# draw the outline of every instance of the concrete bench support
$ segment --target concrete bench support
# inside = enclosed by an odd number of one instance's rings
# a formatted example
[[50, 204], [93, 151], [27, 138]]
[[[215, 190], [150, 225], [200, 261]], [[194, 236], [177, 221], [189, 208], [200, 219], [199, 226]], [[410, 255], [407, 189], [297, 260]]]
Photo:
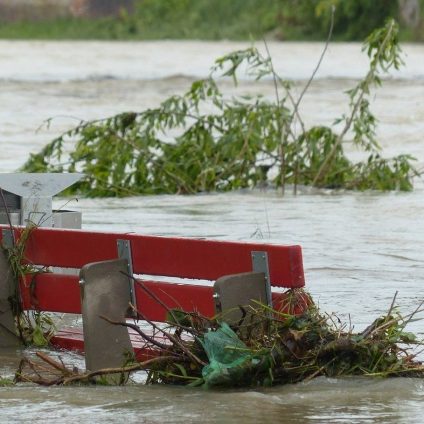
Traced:
[[16, 347], [20, 345], [20, 341], [17, 335], [15, 321], [9, 300], [9, 297], [14, 295], [15, 288], [15, 283], [11, 268], [6, 258], [4, 251], [0, 248], [0, 348], [5, 347]]
[[250, 305], [254, 307], [259, 307], [254, 301], [267, 305], [267, 290], [265, 274], [261, 272], [248, 272], [237, 274], [224, 276], [215, 281], [214, 288], [215, 309], [217, 313], [221, 313], [227, 323], [236, 323], [242, 318], [243, 314], [238, 306], [246, 307]]
[[80, 270], [81, 296], [81, 301], [83, 321], [84, 345], [86, 366], [87, 370], [93, 371], [104, 368], [123, 366], [125, 359], [125, 353], [133, 351], [127, 328], [119, 325], [112, 325], [100, 317], [104, 316], [113, 321], [125, 321], [130, 301], [129, 279], [122, 272], [127, 273], [127, 262], [124, 258], [87, 264]]

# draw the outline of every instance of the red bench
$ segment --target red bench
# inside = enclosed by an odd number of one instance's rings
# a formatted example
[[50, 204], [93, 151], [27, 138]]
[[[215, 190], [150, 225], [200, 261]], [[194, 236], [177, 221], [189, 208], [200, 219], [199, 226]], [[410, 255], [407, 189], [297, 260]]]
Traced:
[[[21, 290], [24, 309], [77, 314], [81, 313], [80, 281], [78, 276], [55, 271], [56, 267], [80, 269], [90, 263], [112, 260], [118, 257], [117, 245], [119, 240], [130, 241], [131, 247], [132, 271], [137, 278], [141, 278], [146, 288], [156, 296], [169, 308], [181, 308], [187, 312], [197, 311], [206, 316], [211, 317], [215, 315], [214, 288], [196, 280], [207, 280], [214, 281], [225, 275], [243, 273], [252, 271], [252, 252], [261, 252], [263, 258], [268, 257], [267, 262], [271, 286], [277, 288], [301, 288], [305, 285], [301, 250], [300, 246], [292, 246], [182, 238], [174, 238], [142, 235], [130, 233], [110, 233], [79, 230], [36, 228], [32, 232], [26, 244], [25, 261], [37, 265], [52, 267], [53, 271], [36, 275], [32, 283], [28, 277], [25, 282], [21, 282]], [[162, 322], [166, 320], [167, 310], [135, 282], [133, 289], [133, 300], [146, 319]], [[85, 350], [82, 330], [75, 328], [58, 332], [51, 341], [57, 347], [80, 351]], [[137, 336], [131, 334], [134, 349], [139, 359], [152, 355]], [[281, 291], [272, 291], [272, 304], [278, 308], [285, 298]], [[0, 236], [4, 246], [11, 234], [8, 226], [1, 226]], [[185, 280], [179, 282], [169, 281], [169, 276]], [[19, 239], [20, 229], [14, 229], [15, 237]]]

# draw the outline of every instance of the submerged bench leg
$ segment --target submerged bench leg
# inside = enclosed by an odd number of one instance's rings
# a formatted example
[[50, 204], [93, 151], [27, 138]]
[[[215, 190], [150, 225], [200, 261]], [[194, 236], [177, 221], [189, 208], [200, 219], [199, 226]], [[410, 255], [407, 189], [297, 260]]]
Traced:
[[20, 345], [20, 341], [17, 335], [16, 326], [9, 298], [14, 295], [15, 287], [15, 283], [12, 271], [3, 251], [0, 248], [0, 348], [12, 347], [16, 347]]
[[127, 261], [122, 259], [86, 264], [80, 271], [80, 280], [82, 287], [81, 293], [85, 358], [87, 370], [94, 371], [104, 368], [120, 367], [125, 363], [126, 353], [133, 351], [127, 328], [122, 326], [110, 324], [100, 317], [104, 316], [113, 321], [125, 321], [130, 300], [129, 279], [122, 272], [127, 273]]

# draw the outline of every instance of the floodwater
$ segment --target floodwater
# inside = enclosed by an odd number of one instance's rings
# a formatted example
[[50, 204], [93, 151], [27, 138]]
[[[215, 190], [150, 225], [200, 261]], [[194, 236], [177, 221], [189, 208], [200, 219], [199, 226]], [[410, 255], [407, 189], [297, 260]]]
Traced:
[[[257, 240], [302, 245], [308, 289], [324, 311], [335, 312], [359, 331], [388, 309], [396, 290], [401, 311], [411, 313], [424, 298], [424, 219], [424, 183], [417, 179], [413, 193], [357, 193], [303, 190], [296, 196], [289, 193], [283, 197], [275, 191], [248, 191], [225, 194], [205, 194], [194, 196], [157, 196], [122, 199], [81, 199], [71, 202], [67, 207], [82, 211], [84, 228], [141, 232], [147, 234], [204, 237], [233, 240]], [[213, 59], [235, 49], [247, 47], [249, 43], [153, 42], [140, 43], [24, 42], [0, 41], [0, 168], [2, 172], [12, 172], [22, 165], [30, 152], [35, 152], [56, 135], [83, 119], [94, 119], [125, 111], [154, 106], [171, 94], [184, 92], [195, 78], [206, 76]], [[424, 381], [411, 379], [319, 379], [307, 383], [267, 389], [218, 392], [182, 388], [131, 386], [126, 387], [44, 388], [27, 385], [0, 388], [0, 412], [2, 422], [121, 422], [162, 423], [166, 422], [245, 423], [267, 422], [302, 423], [421, 423], [424, 410]], [[373, 109], [380, 120], [378, 134], [386, 156], [407, 153], [416, 156], [418, 168], [424, 167], [424, 45], [407, 45], [405, 49], [405, 67], [389, 77], [372, 98]], [[300, 107], [307, 124], [323, 123], [329, 125], [346, 110], [346, 91], [366, 70], [366, 61], [358, 44], [331, 45], [316, 79]], [[269, 43], [277, 72], [295, 82], [295, 91], [299, 93], [317, 63], [322, 46], [314, 43]], [[274, 95], [271, 80], [259, 83], [244, 79], [238, 89], [240, 93]], [[12, 376], [20, 355], [33, 352], [0, 352], [0, 376]], [[416, 320], [408, 329], [424, 336], [424, 323]], [[235, 93], [229, 80], [221, 84], [228, 93]], [[42, 122], [55, 116], [48, 129]], [[56, 199], [56, 207], [62, 206], [67, 200]], [[353, 158], [359, 157], [357, 152], [347, 146]], [[79, 361], [69, 354], [64, 360]]]

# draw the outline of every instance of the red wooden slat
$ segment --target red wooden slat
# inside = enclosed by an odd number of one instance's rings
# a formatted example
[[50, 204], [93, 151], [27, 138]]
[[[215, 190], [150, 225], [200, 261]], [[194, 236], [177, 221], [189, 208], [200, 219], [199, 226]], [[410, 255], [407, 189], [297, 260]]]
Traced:
[[291, 287], [304, 287], [304, 280], [301, 250], [300, 246], [290, 246], [268, 245], [256, 243], [243, 243], [219, 241], [138, 236], [134, 236], [131, 240], [135, 273], [157, 275], [176, 276], [187, 278], [214, 280], [224, 275], [235, 274], [252, 270], [251, 251], [264, 251], [268, 252], [271, 282], [273, 286]]
[[[29, 280], [21, 284], [21, 289], [24, 309], [33, 309], [52, 312], [73, 313], [81, 313], [80, 289], [77, 276], [45, 273], [36, 276], [31, 284]], [[181, 308], [187, 312], [198, 311], [202, 314], [210, 317], [214, 315], [214, 308], [212, 294], [212, 287], [202, 286], [191, 284], [179, 284], [160, 281], [144, 281], [143, 285], [163, 302], [169, 308]], [[155, 321], [166, 321], [166, 309], [164, 308], [137, 284], [135, 288], [138, 307], [147, 319]]]
[[24, 309], [31, 309], [54, 312], [67, 313], [72, 313], [81, 314], [81, 309], [79, 280], [78, 276], [48, 273], [38, 274], [32, 281], [27, 277], [25, 283], [21, 282], [21, 293]]
[[[215, 315], [213, 299], [213, 288], [209, 286], [204, 286], [192, 284], [182, 284], [159, 281], [143, 281], [142, 285], [148, 290], [143, 290], [140, 284], [135, 285], [137, 304], [138, 308], [147, 319], [155, 321], [164, 322], [167, 317], [167, 310], [156, 301], [155, 297], [159, 298], [169, 309], [178, 308], [188, 312], [196, 311], [205, 316], [210, 317]], [[45, 311], [67, 313], [81, 313], [80, 290], [77, 276], [47, 273], [37, 275], [31, 285], [29, 279], [21, 285], [21, 289], [24, 309], [33, 309]], [[279, 309], [286, 299], [283, 293], [273, 293], [273, 304]]]
[[[212, 287], [189, 284], [182, 284], [151, 281], [143, 281], [142, 283], [153, 295], [158, 297], [169, 309], [177, 308], [188, 312], [192, 312], [196, 311], [205, 316], [210, 317], [215, 315], [213, 299], [213, 289]], [[144, 316], [150, 320], [162, 322], [166, 321], [167, 315], [166, 309], [161, 305], [149, 294], [136, 284], [136, 290], [137, 306]]]
[[[74, 328], [63, 329], [56, 334], [51, 340], [52, 345], [58, 348], [74, 351], [84, 354], [84, 345], [83, 332], [82, 328]], [[146, 345], [142, 338], [131, 329], [129, 329], [130, 338], [137, 360], [142, 361], [149, 359], [158, 355], [159, 351], [156, 349]], [[158, 311], [149, 309], [154, 308], [157, 303], [152, 303], [149, 296], [146, 298], [137, 288], [137, 300], [144, 302], [142, 309], [153, 320], [162, 321], [165, 315], [165, 311], [161, 306]], [[163, 291], [166, 289], [166, 295], [162, 296], [162, 300], [171, 299], [171, 292], [165, 286], [166, 283], [162, 283], [162, 289], [158, 288], [161, 283], [155, 282], [144, 282], [150, 290], [155, 290], [155, 294], [159, 296], [163, 295]], [[298, 301], [291, 313], [300, 313], [308, 307], [310, 299], [300, 294]], [[275, 306], [287, 305], [287, 295], [284, 293], [273, 293], [273, 301]], [[183, 305], [185, 310], [193, 310], [194, 301], [189, 301]], [[162, 336], [156, 334], [154, 338], [163, 343], [168, 342]], [[172, 299], [168, 305], [170, 307], [177, 307], [176, 299]], [[179, 285], [172, 288], [180, 293]], [[211, 287], [203, 287], [201, 288], [211, 290]], [[203, 305], [208, 308], [212, 305]], [[143, 331], [149, 333], [144, 327]], [[173, 284], [168, 284], [168, 286], [173, 286]], [[206, 314], [210, 316], [213, 314]]]
[[70, 351], [73, 351], [80, 354], [84, 354], [84, 341], [83, 332], [82, 328], [77, 331], [72, 332], [66, 331], [60, 331], [51, 338], [50, 342], [53, 347]]
[[[72, 351], [80, 354], [84, 354], [84, 337], [82, 328], [67, 328], [61, 330], [50, 339], [51, 345], [56, 348]], [[140, 340], [140, 337], [133, 332], [133, 330], [129, 329], [130, 338], [136, 359], [141, 362], [150, 359], [159, 355], [159, 350], [146, 345], [146, 343]], [[159, 339], [160, 342], [165, 342], [161, 338], [155, 335], [155, 339]]]
[[140, 274], [171, 276], [187, 278], [214, 280], [224, 275], [234, 274], [251, 270], [251, 251], [264, 251], [268, 253], [271, 281], [273, 286], [288, 287], [304, 287], [304, 277], [302, 255], [300, 246], [286, 246], [255, 243], [246, 243], [151, 236], [120, 233], [107, 233], [58, 229], [36, 228], [27, 243], [26, 258], [35, 264], [79, 268], [88, 263], [117, 258], [116, 239], [131, 239], [134, 272]]

